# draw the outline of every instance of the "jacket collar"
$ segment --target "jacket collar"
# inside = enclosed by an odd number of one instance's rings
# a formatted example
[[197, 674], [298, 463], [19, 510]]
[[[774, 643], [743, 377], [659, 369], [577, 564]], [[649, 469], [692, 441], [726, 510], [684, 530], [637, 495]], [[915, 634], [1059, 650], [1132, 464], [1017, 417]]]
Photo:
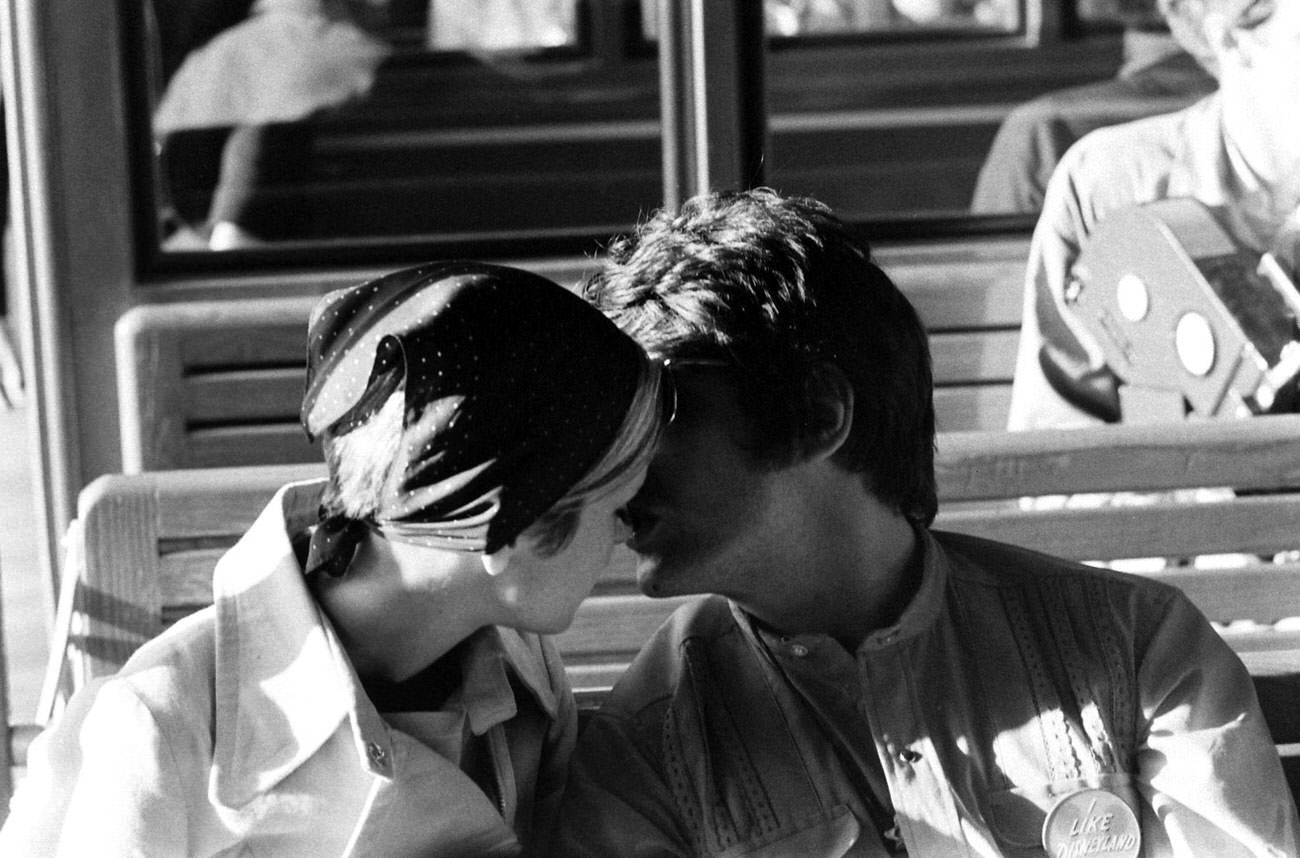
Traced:
[[[394, 756], [389, 728], [366, 695], [336, 634], [310, 594], [290, 540], [315, 522], [324, 482], [312, 481], [283, 487], [240, 541], [217, 563], [213, 585], [216, 622], [214, 765], [209, 784], [210, 799], [223, 806], [238, 807], [268, 791], [315, 754], [346, 720], [356, 748], [359, 769], [391, 779]], [[543, 661], [539, 636], [496, 627], [477, 632], [466, 655], [462, 700], [470, 727], [477, 735], [516, 715], [517, 705], [509, 674], [513, 673], [548, 715], [555, 718], [559, 706]]]

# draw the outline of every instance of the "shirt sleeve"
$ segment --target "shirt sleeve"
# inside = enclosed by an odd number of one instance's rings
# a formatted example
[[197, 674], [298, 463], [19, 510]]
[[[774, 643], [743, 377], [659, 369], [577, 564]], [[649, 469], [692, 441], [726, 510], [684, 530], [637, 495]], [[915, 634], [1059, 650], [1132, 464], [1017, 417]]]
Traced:
[[681, 834], [672, 793], [653, 757], [636, 734], [634, 720], [596, 713], [583, 731], [569, 772], [569, 781], [562, 807], [555, 855], [576, 858], [619, 855], [652, 858], [694, 855], [694, 851]]
[[184, 787], [166, 737], [149, 710], [124, 682], [111, 681], [86, 688], [75, 697], [56, 725], [43, 732], [29, 748], [28, 772], [13, 800], [10, 815], [0, 836], [0, 853], [11, 858], [67, 858], [89, 856], [146, 858], [187, 854], [187, 818]]
[[1021, 331], [1013, 380], [1008, 427], [1013, 430], [1085, 426], [1100, 423], [1100, 419], [1064, 397], [1048, 379], [1043, 367], [1044, 357], [1060, 370], [1061, 376], [1084, 389], [1098, 381], [1107, 384], [1103, 362], [1097, 357], [1099, 351], [1064, 309], [1066, 288], [1088, 228], [1089, 203], [1077, 180], [1078, 173], [1086, 168], [1081, 154], [1086, 147], [1075, 146], [1068, 150], [1050, 179], [1040, 216], [1031, 239], [1023, 297]]
[[1145, 720], [1144, 738], [1137, 750], [1138, 788], [1146, 800], [1148, 817], [1143, 820], [1144, 856], [1294, 856], [1300, 854], [1297, 814], [1275, 747], [1259, 709], [1251, 678], [1236, 655], [1185, 597], [1173, 598], [1151, 641], [1139, 668], [1141, 717]]
[[1052, 131], [1054, 125], [1050, 102], [1041, 98], [1018, 106], [1008, 113], [999, 128], [978, 175], [971, 203], [971, 214], [990, 215], [1038, 212], [1042, 206], [1045, 186], [1060, 156], [1070, 141], [1058, 141]]

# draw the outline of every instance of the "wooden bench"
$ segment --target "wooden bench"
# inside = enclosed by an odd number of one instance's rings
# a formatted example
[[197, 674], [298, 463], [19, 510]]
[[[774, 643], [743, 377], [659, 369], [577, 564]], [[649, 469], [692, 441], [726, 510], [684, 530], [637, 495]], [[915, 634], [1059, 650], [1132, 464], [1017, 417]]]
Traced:
[[123, 472], [133, 473], [145, 470], [320, 461], [321, 453], [309, 445], [296, 419], [304, 388], [307, 320], [317, 298], [309, 297], [190, 302], [133, 307], [116, 323], [115, 335]]
[[[307, 444], [296, 418], [303, 389], [306, 324], [315, 296], [141, 305], [125, 313], [116, 326], [117, 369], [124, 472], [319, 461], [320, 453]], [[886, 252], [881, 257], [930, 327], [936, 379], [936, 406], [942, 430], [1000, 429], [1005, 424], [1019, 323], [1025, 245], [1022, 240], [973, 242], [939, 249]]]
[[[1286, 618], [1300, 614], [1300, 563], [1270, 563], [1258, 558], [1300, 548], [1300, 493], [1270, 491], [1300, 487], [1300, 415], [1247, 420], [1012, 433], [996, 432], [950, 433], [939, 436], [937, 474], [942, 506], [936, 527], [987, 536], [1083, 561], [1110, 561], [1122, 558], [1242, 553], [1240, 568], [1212, 569], [1176, 565], [1148, 573], [1182, 588], [1219, 628], [1253, 674], [1289, 774], [1300, 780], [1300, 623]], [[81, 494], [78, 519], [69, 535], [69, 576], [60, 605], [60, 626], [69, 633], [47, 688], [46, 706], [52, 705], [60, 671], [75, 685], [116, 669], [138, 645], [180, 617], [211, 601], [210, 575], [216, 559], [254, 519], [276, 488], [288, 481], [321, 475], [319, 464], [157, 472], [100, 478]], [[557, 638], [576, 690], [588, 706], [613, 682], [649, 635], [683, 599], [651, 600], [636, 592], [629, 555], [623, 555], [580, 609], [572, 627]], [[1155, 491], [1209, 486], [1238, 489], [1210, 503], [1170, 497], [1146, 505], [1087, 508], [1027, 508], [1018, 498], [1076, 492]]]

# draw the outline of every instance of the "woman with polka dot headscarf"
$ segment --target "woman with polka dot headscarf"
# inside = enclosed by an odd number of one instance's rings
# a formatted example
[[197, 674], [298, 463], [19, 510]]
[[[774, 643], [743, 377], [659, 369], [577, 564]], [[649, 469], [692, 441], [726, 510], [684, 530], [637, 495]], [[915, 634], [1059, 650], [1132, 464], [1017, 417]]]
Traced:
[[21, 855], [512, 855], [543, 851], [577, 727], [574, 704], [558, 654], [545, 635], [565, 629], [616, 546], [630, 535], [621, 510], [641, 484], [662, 427], [659, 368], [626, 336], [582, 299], [542, 277], [505, 267], [456, 261], [406, 270], [324, 296], [310, 322], [303, 426], [325, 448], [328, 480], [286, 486], [214, 571], [214, 604], [143, 646], [118, 674], [84, 690], [30, 750], [29, 771], [0, 840], [0, 854]]

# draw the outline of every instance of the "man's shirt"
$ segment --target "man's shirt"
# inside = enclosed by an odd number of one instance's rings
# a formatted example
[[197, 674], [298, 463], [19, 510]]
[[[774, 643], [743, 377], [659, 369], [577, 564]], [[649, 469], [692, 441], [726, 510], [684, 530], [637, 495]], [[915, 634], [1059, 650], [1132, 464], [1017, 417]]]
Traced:
[[1079, 565], [973, 537], [925, 532], [920, 587], [896, 624], [872, 634], [852, 653], [825, 634], [780, 636], [720, 597], [704, 598], [678, 611], [650, 642], [581, 735], [562, 809], [559, 855], [842, 856], [1004, 856], [1043, 855], [1043, 823], [1056, 803], [1085, 789], [1101, 789], [1127, 804], [1140, 826], [1144, 857], [1297, 855], [1297, 813], [1245, 668], [1180, 591], [1153, 581]]

